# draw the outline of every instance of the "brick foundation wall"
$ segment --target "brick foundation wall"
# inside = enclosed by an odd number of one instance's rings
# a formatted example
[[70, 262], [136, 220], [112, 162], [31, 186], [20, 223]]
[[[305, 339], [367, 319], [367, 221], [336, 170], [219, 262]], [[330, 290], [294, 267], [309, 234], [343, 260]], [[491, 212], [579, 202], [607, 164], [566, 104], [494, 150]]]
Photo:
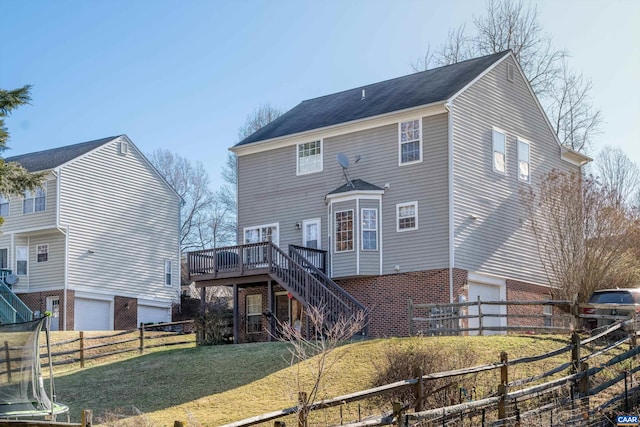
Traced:
[[246, 296], [258, 294], [262, 295], [262, 307], [261, 311], [264, 312], [268, 307], [268, 297], [266, 283], [264, 287], [240, 289], [238, 293], [239, 304], [238, 305], [238, 319], [239, 323], [238, 328], [239, 334], [238, 341], [239, 343], [260, 342], [269, 340], [269, 332], [268, 334], [269, 323], [267, 317], [263, 315], [261, 318], [262, 326], [260, 333], [247, 333], [246, 318]]
[[[509, 279], [507, 279], [506, 284], [508, 301], [535, 301], [551, 299], [551, 289], [547, 287]], [[508, 318], [509, 326], [545, 326], [545, 317], [543, 314], [541, 306], [508, 306]], [[532, 315], [537, 317], [531, 318], [518, 318], [517, 315]]]
[[[410, 298], [414, 304], [441, 303], [450, 303], [449, 269], [439, 269], [372, 277], [337, 280], [335, 281], [369, 310], [369, 336], [374, 337], [405, 336], [409, 335], [408, 302]], [[453, 279], [454, 301], [462, 293], [467, 281], [467, 274], [465, 270], [454, 269]]]
[[63, 328], [63, 324], [65, 316], [65, 309], [67, 313], [67, 330], [72, 329], [73, 325], [73, 313], [74, 291], [67, 291], [68, 297], [66, 299], [64, 290], [53, 290], [49, 291], [17, 294], [20, 299], [34, 312], [39, 311], [42, 315], [46, 310], [46, 297], [58, 296], [60, 301], [59, 310], [59, 326], [62, 331]]
[[115, 296], [114, 301], [114, 330], [128, 330], [137, 328], [139, 326], [137, 322], [137, 298], [132, 298], [119, 296]]

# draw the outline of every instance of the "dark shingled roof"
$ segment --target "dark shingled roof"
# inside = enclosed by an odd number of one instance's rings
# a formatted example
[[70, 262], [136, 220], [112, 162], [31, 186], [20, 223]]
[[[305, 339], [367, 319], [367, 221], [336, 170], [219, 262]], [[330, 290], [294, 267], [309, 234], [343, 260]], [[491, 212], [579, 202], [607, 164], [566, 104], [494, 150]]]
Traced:
[[383, 189], [375, 185], [369, 183], [360, 179], [355, 179], [328, 193], [329, 195], [343, 193], [353, 191], [383, 191]]
[[113, 136], [105, 138], [47, 150], [10, 157], [3, 159], [7, 162], [16, 162], [20, 164], [26, 169], [31, 172], [42, 171], [53, 169], [88, 152], [119, 137]]
[[[504, 57], [508, 51], [498, 53], [389, 80], [360, 87], [329, 95], [304, 101], [273, 121], [238, 143], [236, 147], [252, 143], [343, 123], [419, 106], [447, 100], [498, 60]], [[365, 90], [365, 98], [362, 100], [362, 90]]]

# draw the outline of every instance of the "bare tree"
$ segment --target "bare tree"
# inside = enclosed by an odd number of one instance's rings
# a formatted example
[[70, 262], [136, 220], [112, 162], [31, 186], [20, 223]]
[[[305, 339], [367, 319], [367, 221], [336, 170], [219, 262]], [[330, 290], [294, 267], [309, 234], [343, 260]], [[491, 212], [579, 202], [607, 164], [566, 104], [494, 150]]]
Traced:
[[484, 15], [473, 17], [474, 31], [468, 36], [465, 25], [450, 31], [444, 43], [432, 53], [429, 45], [426, 57], [411, 65], [415, 71], [423, 71], [433, 64], [439, 66], [451, 64], [479, 56], [512, 50], [533, 90], [541, 102], [561, 143], [577, 151], [586, 151], [599, 129], [601, 122], [601, 113], [591, 105], [591, 82], [567, 68], [567, 52], [553, 47], [551, 36], [544, 33], [538, 18], [537, 9], [528, 2], [504, 0], [488, 0]]
[[595, 165], [600, 183], [607, 189], [612, 192], [617, 207], [628, 206], [636, 206], [636, 199], [638, 194], [640, 194], [640, 169], [620, 148], [616, 147], [605, 146], [600, 152], [596, 159]]
[[582, 74], [576, 74], [569, 70], [565, 60], [562, 77], [557, 79], [548, 92], [544, 94], [546, 99], [547, 111], [557, 136], [562, 144], [576, 151], [584, 152], [590, 147], [593, 137], [600, 132], [601, 118], [601, 112], [592, 107], [591, 98], [592, 83], [589, 79], [584, 79]]
[[228, 240], [228, 231], [229, 225], [224, 223], [221, 219], [226, 212], [226, 207], [215, 201], [214, 195], [210, 188], [210, 183], [208, 175], [200, 161], [194, 163], [167, 150], [157, 149], [148, 156], [150, 161], [182, 198], [183, 202], [181, 210], [181, 232], [180, 243], [182, 251], [200, 249], [215, 246], [218, 242]]
[[567, 173], [554, 170], [540, 179], [539, 186], [525, 188], [521, 193], [537, 245], [540, 259], [552, 288], [554, 298], [571, 300], [577, 294], [579, 302], [584, 302], [595, 289], [618, 285], [626, 286], [638, 279], [638, 272], [634, 265], [634, 251], [637, 226], [633, 212], [616, 204], [616, 193], [601, 185], [591, 176], [583, 176], [579, 173]]
[[[225, 183], [215, 194], [215, 200], [225, 211], [225, 224], [237, 224], [237, 185], [238, 181], [237, 170], [237, 160], [235, 154], [230, 152], [227, 156], [226, 162], [222, 170], [221, 175]], [[283, 112], [267, 103], [260, 106], [247, 116], [245, 123], [239, 128], [238, 133], [239, 142], [244, 139], [283, 114]], [[230, 234], [237, 235], [237, 226], [232, 227], [225, 230]]]
[[343, 352], [339, 355], [334, 355], [334, 350], [343, 343], [364, 329], [366, 325], [366, 313], [360, 310], [348, 318], [340, 315], [336, 321], [329, 321], [327, 307], [322, 305], [306, 307], [304, 313], [307, 317], [310, 327], [313, 332], [311, 338], [306, 338], [300, 328], [288, 322], [276, 321], [280, 332], [276, 339], [289, 344], [290, 363], [296, 370], [296, 374], [290, 379], [294, 383], [286, 385], [297, 392], [299, 425], [306, 426], [310, 408], [315, 402], [327, 396], [322, 396], [325, 385], [333, 379], [332, 375], [337, 373], [331, 370], [335, 365], [346, 353]]

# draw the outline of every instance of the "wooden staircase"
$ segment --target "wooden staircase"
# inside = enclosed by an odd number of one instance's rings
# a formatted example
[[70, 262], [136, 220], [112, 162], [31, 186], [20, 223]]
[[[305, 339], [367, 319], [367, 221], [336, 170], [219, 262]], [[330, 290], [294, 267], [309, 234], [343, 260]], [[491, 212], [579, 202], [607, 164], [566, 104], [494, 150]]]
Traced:
[[33, 320], [33, 313], [5, 282], [4, 278], [11, 274], [11, 270], [2, 269], [0, 272], [0, 323], [5, 324], [26, 322]]
[[[331, 324], [340, 319], [355, 319], [361, 311], [365, 317], [365, 326], [368, 322], [366, 308], [326, 275], [317, 257], [311, 255], [319, 252], [296, 246], [290, 246], [288, 254], [271, 242], [258, 243], [198, 251], [188, 253], [189, 278], [196, 281], [215, 280], [220, 278], [247, 277], [266, 274], [279, 284], [306, 307], [322, 307], [326, 316], [325, 322]], [[360, 333], [367, 336], [367, 326]]]

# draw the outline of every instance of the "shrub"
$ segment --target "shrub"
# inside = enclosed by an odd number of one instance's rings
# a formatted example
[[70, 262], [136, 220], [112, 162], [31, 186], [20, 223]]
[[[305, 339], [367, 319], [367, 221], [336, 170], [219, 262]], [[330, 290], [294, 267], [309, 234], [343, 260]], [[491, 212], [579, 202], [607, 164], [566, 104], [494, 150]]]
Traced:
[[[375, 387], [415, 377], [414, 373], [417, 367], [421, 367], [423, 375], [432, 373], [441, 372], [473, 366], [476, 362], [474, 354], [469, 350], [468, 345], [462, 342], [445, 347], [432, 348], [424, 345], [422, 341], [400, 346], [389, 346], [376, 363], [377, 373], [374, 377], [373, 386]], [[462, 377], [456, 377], [428, 380], [424, 382], [424, 389], [425, 405], [429, 407], [437, 407], [450, 405], [471, 398], [476, 386], [476, 374], [472, 374]], [[382, 399], [413, 405], [416, 398], [413, 387], [409, 387], [382, 397]]]

